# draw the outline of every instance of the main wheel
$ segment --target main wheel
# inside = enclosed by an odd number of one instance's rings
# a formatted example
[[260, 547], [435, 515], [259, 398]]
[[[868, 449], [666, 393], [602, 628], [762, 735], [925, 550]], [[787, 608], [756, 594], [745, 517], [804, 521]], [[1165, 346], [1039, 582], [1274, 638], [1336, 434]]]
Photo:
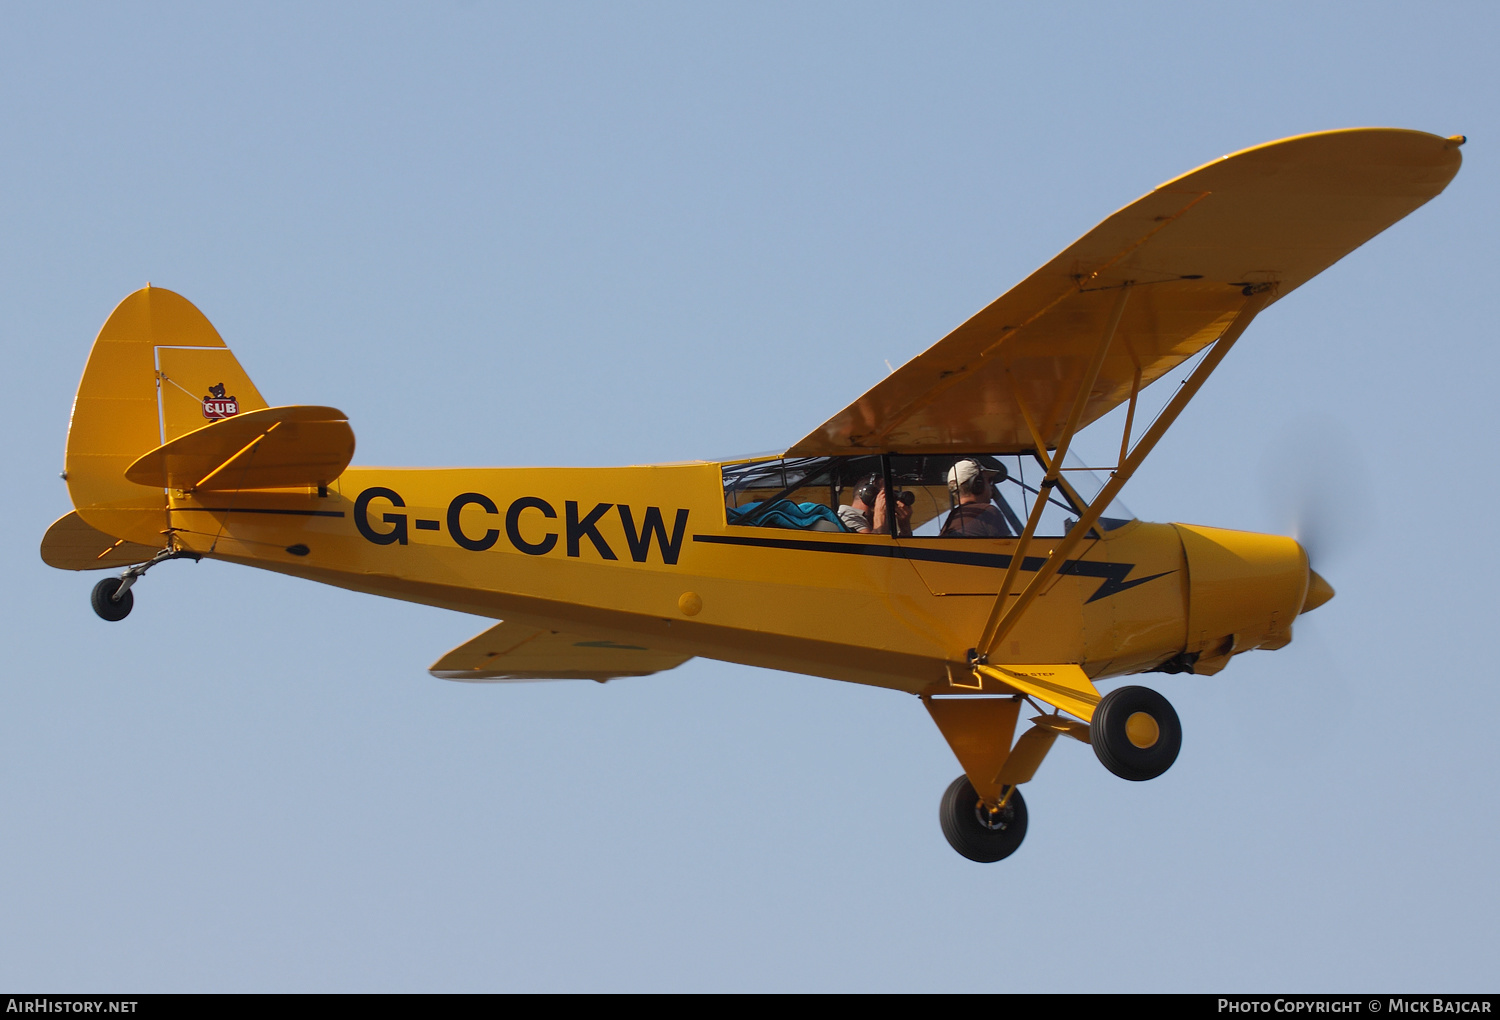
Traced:
[[1145, 781], [1161, 775], [1174, 763], [1181, 746], [1181, 726], [1175, 710], [1163, 696], [1151, 689], [1138, 686], [1128, 686], [1114, 690], [1102, 698], [1094, 712], [1090, 727], [1090, 742], [1098, 758], [1109, 771], [1126, 780]]
[[91, 593], [91, 605], [96, 614], [105, 621], [118, 622], [128, 616], [133, 607], [133, 592], [128, 588], [118, 600], [113, 599], [121, 583], [121, 579], [117, 577], [106, 577], [96, 584]]
[[952, 847], [961, 855], [976, 862], [989, 863], [1006, 858], [1017, 850], [1025, 837], [1028, 819], [1026, 806], [1019, 790], [1013, 788], [1003, 809], [992, 811], [983, 804], [966, 776], [960, 776], [945, 790], [940, 807], [940, 819], [943, 832]]

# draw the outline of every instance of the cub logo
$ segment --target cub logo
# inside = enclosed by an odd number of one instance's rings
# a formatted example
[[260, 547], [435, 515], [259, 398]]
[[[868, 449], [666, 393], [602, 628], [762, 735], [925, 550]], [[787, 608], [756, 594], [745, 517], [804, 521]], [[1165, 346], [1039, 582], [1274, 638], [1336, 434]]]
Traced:
[[211, 420], [223, 419], [239, 414], [239, 407], [237, 399], [233, 396], [226, 396], [223, 382], [209, 387], [209, 396], [203, 397], [203, 418]]

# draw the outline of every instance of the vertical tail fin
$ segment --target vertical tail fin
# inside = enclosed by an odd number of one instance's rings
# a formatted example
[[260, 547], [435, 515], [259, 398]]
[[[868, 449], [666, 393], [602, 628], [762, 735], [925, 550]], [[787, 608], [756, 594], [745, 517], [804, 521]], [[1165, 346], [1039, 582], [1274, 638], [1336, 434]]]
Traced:
[[71, 500], [84, 522], [109, 535], [155, 547], [162, 546], [167, 525], [165, 490], [127, 481], [125, 469], [145, 453], [217, 418], [267, 406], [213, 326], [197, 308], [175, 292], [148, 286], [127, 296], [113, 311], [96, 338], [75, 399], [68, 434], [65, 468]]

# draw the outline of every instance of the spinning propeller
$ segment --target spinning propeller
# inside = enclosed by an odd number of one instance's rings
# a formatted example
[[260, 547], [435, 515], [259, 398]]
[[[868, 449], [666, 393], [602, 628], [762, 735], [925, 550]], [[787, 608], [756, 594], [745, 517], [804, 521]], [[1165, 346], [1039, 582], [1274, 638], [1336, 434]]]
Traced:
[[1278, 520], [1307, 552], [1311, 580], [1302, 612], [1309, 612], [1331, 599], [1335, 590], [1317, 571], [1346, 561], [1371, 530], [1374, 514], [1373, 494], [1368, 463], [1355, 436], [1336, 419], [1321, 416], [1303, 421], [1267, 454], [1266, 465], [1269, 499], [1277, 508]]

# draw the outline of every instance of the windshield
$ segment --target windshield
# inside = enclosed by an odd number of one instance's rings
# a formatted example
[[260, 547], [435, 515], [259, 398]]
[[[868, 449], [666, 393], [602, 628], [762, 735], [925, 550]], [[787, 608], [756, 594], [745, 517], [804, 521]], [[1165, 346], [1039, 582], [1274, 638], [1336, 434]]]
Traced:
[[[1084, 502], [1091, 503], [1102, 490], [1112, 474], [1113, 468], [1097, 468], [1088, 466], [1071, 450], [1064, 460], [1063, 478]], [[1113, 530], [1137, 518], [1120, 499], [1116, 497], [1105, 509], [1097, 527], [1102, 531]]]

